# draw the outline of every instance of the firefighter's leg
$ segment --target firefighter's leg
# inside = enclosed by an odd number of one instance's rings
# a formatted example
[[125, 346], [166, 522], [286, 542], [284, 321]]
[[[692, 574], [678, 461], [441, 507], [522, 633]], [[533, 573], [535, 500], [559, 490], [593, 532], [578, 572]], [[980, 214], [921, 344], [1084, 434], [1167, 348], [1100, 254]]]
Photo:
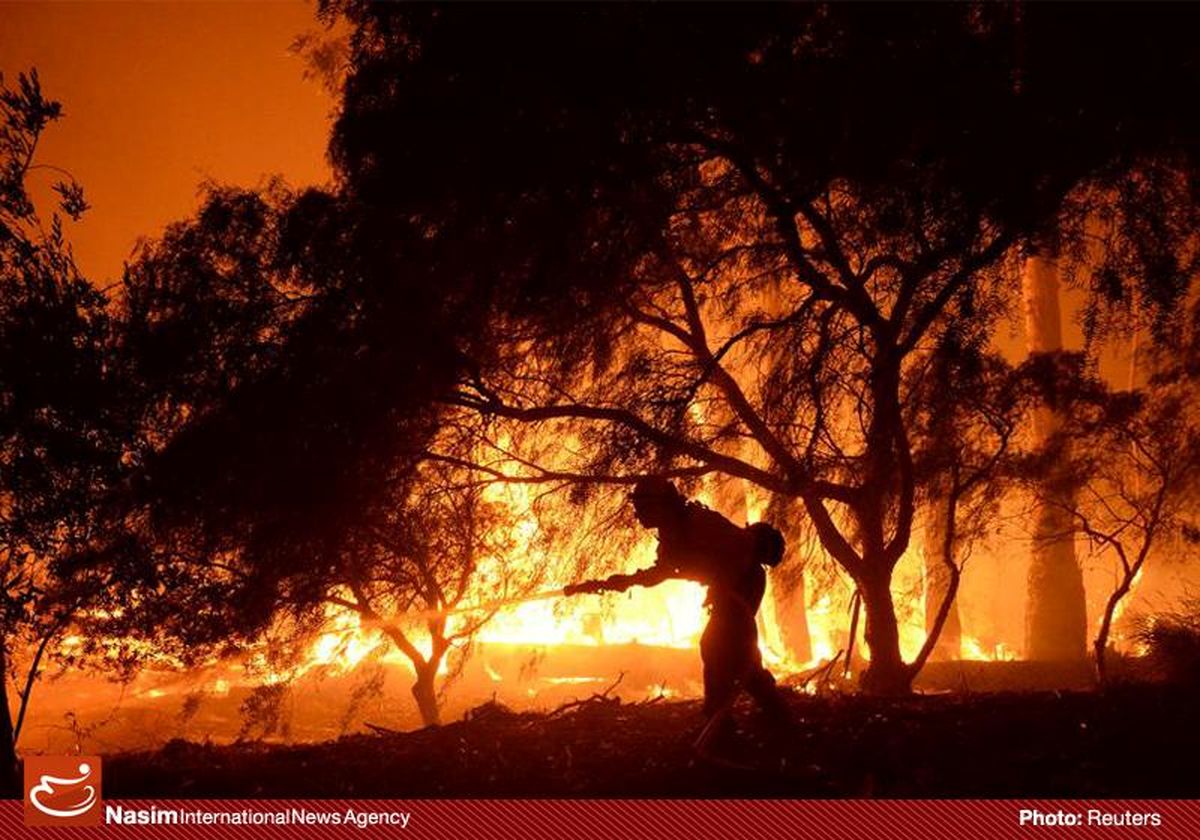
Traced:
[[745, 687], [765, 715], [776, 723], [786, 723], [791, 717], [787, 706], [772, 674], [760, 662], [754, 664], [749, 671], [745, 680]]
[[757, 633], [755, 633], [747, 664], [742, 681], [743, 685], [765, 715], [774, 722], [783, 723], [789, 719], [789, 712], [772, 674], [763, 665], [757, 642]]
[[710, 622], [701, 639], [701, 650], [705, 694], [703, 709], [705, 717], [705, 724], [694, 745], [699, 750], [728, 739], [734, 732], [732, 708], [739, 687], [738, 682], [739, 673], [738, 664], [719, 625], [715, 626]]

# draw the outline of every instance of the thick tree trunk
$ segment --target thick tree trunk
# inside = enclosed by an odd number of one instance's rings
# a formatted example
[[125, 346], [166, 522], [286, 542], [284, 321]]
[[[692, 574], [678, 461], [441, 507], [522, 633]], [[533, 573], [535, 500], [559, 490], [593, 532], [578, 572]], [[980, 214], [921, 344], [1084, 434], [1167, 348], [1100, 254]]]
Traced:
[[865, 638], [871, 660], [861, 679], [862, 691], [873, 694], [899, 695], [910, 693], [914, 671], [904, 662], [900, 648], [899, 630], [891, 592], [891, 580], [896, 562], [910, 541], [914, 498], [911, 462], [900, 409], [900, 358], [895, 352], [882, 353], [876, 358], [871, 380], [872, 417], [867, 431], [864, 479], [854, 509], [861, 553], [854, 576], [863, 600], [866, 615]]
[[[1027, 584], [1025, 627], [1025, 654], [1027, 659], [1055, 661], [1084, 659], [1087, 654], [1086, 602], [1081, 571], [1075, 556], [1074, 522], [1069, 512], [1074, 502], [1052, 474], [1034, 508], [1035, 526]], [[1053, 261], [1042, 257], [1031, 257], [1026, 263], [1023, 281], [1026, 315], [1027, 344], [1030, 355], [1059, 353], [1062, 349], [1061, 320], [1057, 271]], [[1034, 432], [1038, 442], [1045, 442], [1058, 431], [1062, 422], [1051, 406], [1035, 411]]]
[[866, 614], [865, 638], [870, 654], [870, 662], [862, 677], [861, 687], [867, 694], [893, 695], [908, 694], [911, 690], [912, 674], [910, 668], [904, 663], [899, 646], [899, 632], [890, 587], [890, 574], [873, 572], [859, 582]]
[[416, 671], [416, 680], [411, 689], [424, 725], [429, 726], [435, 726], [440, 725], [440, 711], [435, 689], [436, 677], [436, 663], [426, 667], [418, 667]]
[[1026, 614], [1026, 658], [1032, 660], [1060, 661], [1081, 659], [1086, 656], [1087, 634], [1085, 596], [1080, 570], [1075, 558], [1073, 540], [1073, 522], [1068, 512], [1042, 501], [1035, 512], [1036, 522], [1028, 580], [1028, 598]]
[[14, 724], [8, 700], [8, 669], [6, 645], [0, 642], [0, 679], [2, 679], [3, 691], [0, 691], [0, 749], [0, 797], [12, 797], [20, 795], [20, 786], [18, 778], [18, 761], [15, 749]]
[[[946, 541], [949, 530], [947, 519], [949, 506], [945, 498], [937, 498], [926, 510], [926, 519], [923, 537], [925, 617], [926, 633], [932, 632], [942, 603], [950, 589], [951, 573], [945, 562]], [[961, 627], [957, 598], [952, 602], [930, 658], [934, 660], [954, 660], [961, 658]]]

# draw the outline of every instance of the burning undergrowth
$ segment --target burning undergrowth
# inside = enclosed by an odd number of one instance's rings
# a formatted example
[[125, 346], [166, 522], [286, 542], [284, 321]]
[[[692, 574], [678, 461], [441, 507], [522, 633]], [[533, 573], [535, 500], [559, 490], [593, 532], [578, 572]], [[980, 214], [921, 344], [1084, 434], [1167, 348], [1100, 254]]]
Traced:
[[[328, 664], [316, 666], [290, 680], [264, 682], [235, 663], [206, 673], [146, 672], [130, 683], [110, 683], [77, 673], [60, 676], [43, 704], [33, 708], [27, 746], [33, 752], [112, 751], [157, 748], [174, 737], [219, 744], [238, 742], [314, 742], [369, 730], [368, 724], [403, 731], [423, 726], [417, 709], [411, 700], [412, 670], [394, 659], [369, 658], [346, 670]], [[701, 692], [699, 662], [694, 650], [633, 644], [539, 646], [480, 642], [444, 694], [444, 719], [458, 720], [471, 708], [490, 701], [521, 710], [546, 711], [617, 684], [612, 694], [626, 702], [698, 696]]]
[[1200, 747], [1200, 733], [1192, 724], [1195, 694], [1142, 684], [1103, 692], [1041, 692], [945, 695], [886, 700], [856, 696], [815, 697], [789, 693], [793, 725], [773, 730], [746, 706], [738, 708], [740, 732], [725, 764], [698, 758], [688, 745], [701, 724], [699, 702], [656, 699], [628, 702], [600, 691], [551, 712], [516, 712], [494, 701], [472, 709], [460, 722], [413, 732], [347, 736], [321, 744], [285, 746], [250, 743], [222, 746], [175, 739], [157, 751], [113, 756], [105, 762], [106, 783], [112, 796], [177, 797], [679, 796], [1195, 796], [1199, 791], [1190, 761]]

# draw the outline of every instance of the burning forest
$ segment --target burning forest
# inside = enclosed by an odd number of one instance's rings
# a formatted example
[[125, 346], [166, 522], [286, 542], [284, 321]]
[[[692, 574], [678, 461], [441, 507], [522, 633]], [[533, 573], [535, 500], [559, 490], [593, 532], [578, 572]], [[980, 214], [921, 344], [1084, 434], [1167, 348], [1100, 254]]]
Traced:
[[[390, 5], [324, 0], [292, 49], [296, 75], [332, 99], [324, 142], [329, 181], [311, 186], [265, 170], [257, 184], [206, 181], [193, 211], [144, 231], [118, 271], [87, 270], [72, 237], [101, 207], [49, 140], [73, 119], [49, 72], [6, 65], [0, 104], [0, 530], [6, 703], [0, 726], [6, 786], [29, 754], [104, 753], [119, 790], [142, 795], [796, 795], [1195, 795], [1149, 752], [1171, 745], [1200, 689], [1200, 178], [1200, 76], [1189, 8], [1017, 4], [668, 6]], [[355, 774], [369, 761], [393, 769], [404, 788], [376, 789]], [[319, 789], [297, 767], [317, 759], [346, 769]], [[962, 750], [989, 767], [967, 779]]]

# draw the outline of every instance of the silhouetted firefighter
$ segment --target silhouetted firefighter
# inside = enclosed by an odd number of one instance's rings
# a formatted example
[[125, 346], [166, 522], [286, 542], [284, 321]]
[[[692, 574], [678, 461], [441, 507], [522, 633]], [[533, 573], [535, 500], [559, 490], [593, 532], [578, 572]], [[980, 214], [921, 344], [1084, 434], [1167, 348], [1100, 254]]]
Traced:
[[631, 495], [638, 521], [645, 527], [657, 529], [659, 541], [656, 564], [644, 570], [566, 586], [565, 595], [606, 591], [623, 591], [634, 585], [652, 586], [673, 578], [697, 581], [709, 587], [706, 602], [711, 614], [700, 641], [705, 695], [704, 706], [707, 722], [695, 744], [700, 750], [716, 735], [725, 734], [733, 727], [729, 712], [741, 688], [746, 689], [761, 707], [776, 723], [786, 719], [786, 708], [778, 692], [773, 676], [763, 666], [758, 645], [756, 614], [764, 594], [766, 579], [763, 565], [776, 566], [783, 556], [784, 540], [779, 531], [764, 522], [741, 528], [702, 504], [686, 500], [669, 481], [661, 478], [640, 479]]

